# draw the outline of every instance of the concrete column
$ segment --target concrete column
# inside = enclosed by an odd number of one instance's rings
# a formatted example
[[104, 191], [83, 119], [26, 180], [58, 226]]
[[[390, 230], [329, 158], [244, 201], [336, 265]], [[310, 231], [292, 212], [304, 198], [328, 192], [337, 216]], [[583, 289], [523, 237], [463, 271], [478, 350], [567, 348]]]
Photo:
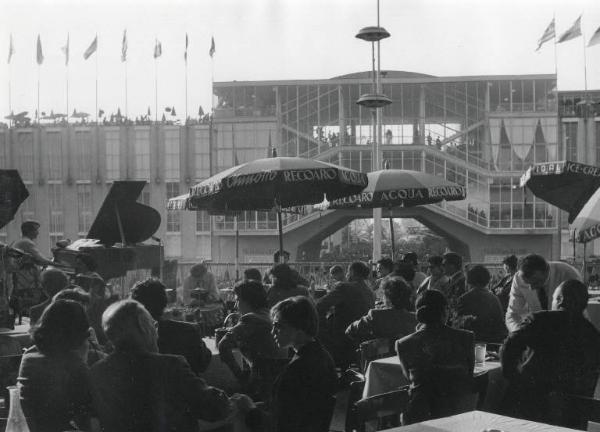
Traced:
[[341, 85], [338, 85], [338, 101], [339, 123], [339, 129], [340, 127], [339, 136], [339, 145], [346, 145], [346, 123], [344, 105], [344, 97], [342, 87]]
[[424, 145], [425, 131], [426, 104], [425, 103], [425, 86], [421, 83], [419, 90], [419, 115], [418, 119], [419, 135], [417, 144]]

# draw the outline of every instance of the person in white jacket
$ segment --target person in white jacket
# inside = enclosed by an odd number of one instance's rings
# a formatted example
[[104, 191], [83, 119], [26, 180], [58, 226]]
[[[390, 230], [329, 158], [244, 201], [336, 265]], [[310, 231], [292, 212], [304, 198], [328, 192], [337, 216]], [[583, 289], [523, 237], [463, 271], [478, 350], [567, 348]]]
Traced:
[[512, 332], [517, 330], [526, 316], [534, 312], [542, 310], [549, 310], [554, 291], [562, 282], [572, 279], [583, 281], [579, 271], [567, 263], [556, 261], [548, 261], [540, 255], [531, 254], [524, 257], [520, 263], [519, 270], [514, 276], [511, 287], [508, 307], [505, 319], [508, 330]]

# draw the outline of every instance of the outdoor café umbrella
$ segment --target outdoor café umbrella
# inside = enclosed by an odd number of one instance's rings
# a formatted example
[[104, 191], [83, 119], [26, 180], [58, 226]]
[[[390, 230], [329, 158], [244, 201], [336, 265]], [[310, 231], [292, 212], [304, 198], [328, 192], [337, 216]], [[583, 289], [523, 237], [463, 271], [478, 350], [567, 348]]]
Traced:
[[567, 160], [534, 164], [521, 177], [520, 186], [529, 188], [535, 196], [569, 213], [568, 222], [572, 223], [594, 193], [600, 186], [600, 167], [593, 166]]
[[394, 234], [392, 209], [397, 206], [406, 207], [436, 203], [445, 200], [449, 201], [462, 200], [466, 198], [466, 188], [441, 177], [418, 171], [395, 169], [386, 169], [368, 173], [368, 185], [362, 192], [331, 201], [326, 208], [333, 209], [378, 208], [388, 208], [390, 212], [389, 221], [390, 225], [392, 248], [392, 258], [394, 254]]
[[367, 174], [325, 162], [297, 157], [272, 157], [244, 163], [225, 170], [191, 187], [188, 202], [181, 204], [181, 199], [173, 207], [182, 206], [194, 209], [205, 209], [212, 213], [251, 210], [270, 210], [274, 208], [277, 212], [280, 256], [283, 256], [283, 243], [282, 208], [313, 204], [323, 201], [323, 196], [331, 200], [359, 192], [367, 186]]

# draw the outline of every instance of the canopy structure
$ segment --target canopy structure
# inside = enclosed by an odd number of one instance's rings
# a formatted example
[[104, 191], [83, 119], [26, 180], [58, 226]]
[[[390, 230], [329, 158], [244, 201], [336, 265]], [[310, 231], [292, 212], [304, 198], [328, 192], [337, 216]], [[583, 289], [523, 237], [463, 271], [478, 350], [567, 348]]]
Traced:
[[572, 223], [588, 201], [600, 186], [600, 167], [593, 166], [567, 160], [563, 161], [539, 163], [531, 166], [523, 175], [520, 182], [521, 187], [527, 187], [539, 198], [569, 213], [568, 222]]
[[322, 201], [324, 196], [331, 200], [362, 191], [368, 184], [367, 175], [360, 172], [320, 161], [296, 157], [273, 157], [274, 158], [261, 159], [235, 166], [213, 176], [191, 187], [189, 194], [170, 199], [166, 208], [177, 210], [207, 210], [213, 214], [224, 214], [237, 211], [250, 210], [277, 210], [280, 256], [283, 256], [283, 246], [282, 213], [284, 208], [318, 203]]

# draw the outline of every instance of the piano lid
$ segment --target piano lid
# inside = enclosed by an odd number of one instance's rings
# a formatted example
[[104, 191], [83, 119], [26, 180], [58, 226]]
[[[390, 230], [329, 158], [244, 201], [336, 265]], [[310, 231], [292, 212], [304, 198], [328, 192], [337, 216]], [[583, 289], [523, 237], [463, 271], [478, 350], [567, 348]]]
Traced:
[[115, 181], [112, 185], [88, 233], [87, 238], [98, 239], [103, 245], [108, 247], [118, 243], [129, 245], [143, 242], [152, 236], [159, 228], [161, 221], [160, 213], [153, 208], [137, 202], [139, 196], [146, 183], [145, 181]]

